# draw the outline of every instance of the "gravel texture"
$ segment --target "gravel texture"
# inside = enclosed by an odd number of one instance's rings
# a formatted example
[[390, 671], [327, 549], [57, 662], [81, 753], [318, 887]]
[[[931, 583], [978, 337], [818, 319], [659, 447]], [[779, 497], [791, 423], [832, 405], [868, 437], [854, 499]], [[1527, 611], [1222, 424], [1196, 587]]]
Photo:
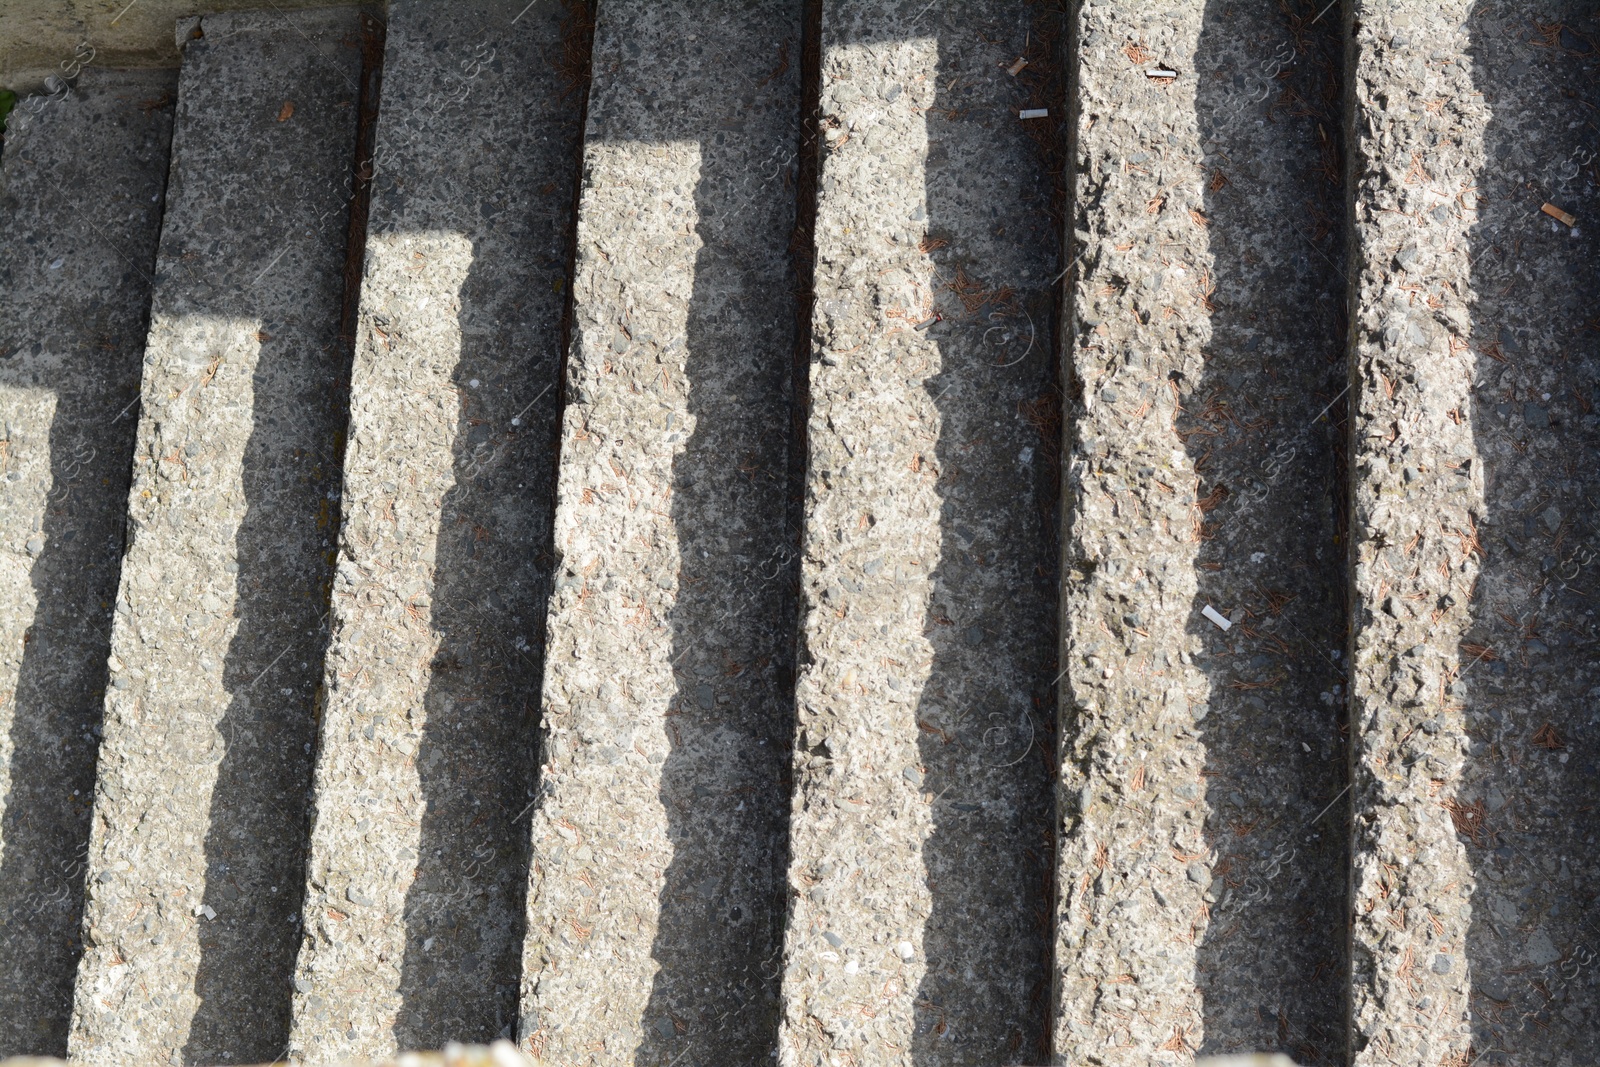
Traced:
[[1056, 1054], [1095, 1064], [1178, 1063], [1200, 1053], [1282, 1049], [1310, 1063], [1339, 1062], [1343, 1052], [1343, 750], [1340, 734], [1343, 564], [1337, 522], [1336, 402], [1342, 392], [1338, 22], [1313, 20], [1324, 4], [1191, 2], [1156, 9], [1138, 2], [1088, 2], [1077, 11], [1076, 182], [1069, 360], [1075, 402], [1069, 413], [1063, 600], [1065, 649], [1059, 800], [1062, 841], [1058, 876]]
[[361, 56], [356, 11], [220, 16], [200, 22], [181, 75], [167, 210], [159, 252], [129, 505], [128, 545], [117, 599], [89, 859], [86, 936], [69, 1044], [73, 1059], [96, 1064], [253, 1062], [280, 1056], [287, 1036], [290, 974], [298, 941], [306, 803], [338, 501], [338, 444], [344, 420], [340, 383], [349, 365], [339, 333]]
[[527, 856], [525, 824], [515, 822], [528, 800], [547, 565], [561, 323], [581, 96], [568, 94], [550, 57], [561, 50], [561, 4], [485, 0], [450, 5], [411, 0], [389, 6], [377, 166], [351, 400], [343, 495], [346, 518], [334, 588], [302, 948], [296, 975], [292, 1049], [308, 1063], [385, 1054], [510, 1033], [516, 1011]]
[[[1032, 98], [1038, 70], [1018, 79], [1006, 71], [1025, 51], [1043, 67], [1055, 56], [1027, 42], [1054, 17], [1020, 2], [940, 5], [829, 0], [822, 9], [820, 168], [802, 587], [802, 622], [780, 1063], [787, 1067], [851, 1064], [971, 1065], [1043, 1061], [1048, 996], [1049, 790], [1052, 715], [1055, 489], [1058, 398], [1053, 384], [1051, 278], [1057, 271], [1058, 228], [1051, 215], [1053, 183], [1020, 109], [1051, 104]], [[1047, 139], [1061, 123], [1060, 107], [1035, 128]]]
[[[1353, 221], [1354, 501], [1352, 733], [1355, 745], [1353, 1063], [1589, 1063], [1600, 1013], [1593, 913], [1599, 862], [1587, 813], [1597, 802], [1593, 609], [1597, 419], [1590, 409], [1600, 352], [1591, 315], [1595, 273], [1597, 39], [1591, 4], [1454, 3], [1403, 13], [1384, 3], [1356, 4]], [[1573, 229], [1540, 212], [1546, 201], [1579, 217]]]
[[0, 1054], [64, 1054], [80, 945], [84, 864], [107, 653], [122, 543], [138, 388], [172, 122], [173, 73], [88, 71], [69, 93], [27, 100], [10, 118], [0, 172], [0, 212], [8, 231], [0, 249], [0, 554], [0, 592]]
[[556, 1064], [766, 1063], [774, 1043], [790, 717], [793, 534], [784, 524], [794, 288], [787, 247], [794, 220], [800, 4], [792, 2], [640, 2], [601, 7], [586, 133], [554, 537], [555, 561], [543, 689], [541, 779], [534, 813], [520, 1033], [523, 1044]]

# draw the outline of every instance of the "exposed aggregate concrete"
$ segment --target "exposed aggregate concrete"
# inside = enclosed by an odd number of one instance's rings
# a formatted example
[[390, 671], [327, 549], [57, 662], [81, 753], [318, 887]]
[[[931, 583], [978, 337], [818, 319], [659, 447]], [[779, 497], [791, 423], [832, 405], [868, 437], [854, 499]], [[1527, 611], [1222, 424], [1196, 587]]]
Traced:
[[351, 401], [343, 496], [346, 516], [333, 595], [304, 926], [296, 977], [292, 1049], [309, 1063], [509, 1035], [515, 1019], [526, 870], [525, 825], [515, 822], [528, 800], [548, 545], [560, 334], [581, 97], [567, 93], [551, 56], [561, 49], [561, 4], [480, 0], [448, 7], [414, 0], [389, 6], [377, 166]]
[[602, 5], [595, 33], [554, 533], [555, 565], [543, 686], [541, 776], [534, 813], [520, 1033], [523, 1046], [558, 1064], [755, 1064], [769, 1061], [776, 1024], [793, 605], [786, 576], [795, 538], [785, 525], [793, 281], [786, 252], [794, 217], [793, 171], [798, 140], [800, 4], [791, 0], [629, 1]]
[[0, 1054], [64, 1054], [80, 945], [84, 864], [113, 603], [121, 558], [138, 388], [171, 134], [175, 73], [89, 70], [68, 93], [27, 101], [10, 117], [0, 173], [0, 214], [7, 230], [0, 248], [0, 591]]
[[[1037, 5], [824, 0], [821, 176], [804, 531], [787, 529], [793, 210], [801, 4], [612, 1], [603, 10], [585, 151], [573, 326], [556, 476], [559, 306], [577, 131], [554, 0], [397, 1], [341, 503], [342, 279], [359, 67], [354, 13], [206, 17], [189, 49], [136, 442], [130, 357], [139, 348], [168, 117], [160, 78], [96, 75], [10, 132], [0, 176], [9, 230], [0, 257], [0, 561], [0, 865], [0, 1052], [63, 1052], [81, 879], [90, 888], [71, 1051], [85, 1063], [267, 1061], [291, 1047], [318, 1063], [511, 1032], [550, 1063], [994, 1064], [1056, 1062], [1176, 1065], [1203, 1053], [1279, 1048], [1308, 1064], [1588, 1064], [1598, 1029], [1594, 590], [1598, 337], [1592, 310], [1600, 25], [1578, 0], [1432, 4], [1299, 2], [1086, 0], [1072, 12], [1078, 80], [1068, 329], [1060, 729], [1051, 706], [1055, 434], [1049, 283], [1059, 269], [1049, 183], [1017, 109], [1040, 105], [1010, 64], [1036, 52]], [[1353, 82], [1347, 260], [1330, 205], [1340, 158], [1330, 51], [1345, 36]], [[1342, 548], [1339, 422], [1350, 382], [1350, 548]], [[300, 902], [311, 749], [320, 734], [309, 892]], [[138, 143], [135, 172], [89, 165], [108, 136]], [[92, 732], [111, 683], [87, 863]], [[538, 796], [530, 731], [549, 625]], [[1051, 856], [1048, 758], [1058, 746], [1060, 857]], [[790, 722], [793, 620], [801, 619], [797, 725]], [[106, 213], [44, 223], [85, 196]], [[115, 585], [129, 495], [128, 561]]]
[[[447, 1045], [441, 1052], [413, 1052], [382, 1060], [343, 1061], [340, 1067], [538, 1067], [538, 1061], [525, 1056], [508, 1041], [497, 1041], [490, 1045]], [[65, 1067], [63, 1061], [52, 1059], [18, 1058], [0, 1061], [0, 1067]], [[1275, 1064], [1220, 1064], [1215, 1067], [1279, 1067]]]
[[1337, 25], [1314, 25], [1319, 4], [1088, 2], [1077, 10], [1076, 184], [1069, 370], [1078, 403], [1069, 415], [1063, 598], [1065, 652], [1061, 744], [1055, 1055], [1076, 1063], [1187, 1063], [1195, 1053], [1282, 1048], [1314, 1062], [1338, 1062], [1342, 1052], [1342, 749], [1339, 736], [1341, 592], [1332, 429], [1327, 418], [1341, 392], [1337, 178]]
[[356, 11], [220, 16], [203, 20], [188, 46], [180, 82], [167, 213], [160, 246], [128, 515], [128, 545], [117, 600], [89, 860], [85, 955], [79, 972], [70, 1044], [73, 1059], [92, 1064], [251, 1062], [276, 1058], [284, 1049], [303, 869], [305, 809], [338, 500], [338, 441], [345, 420], [337, 384], [349, 371], [339, 331], [345, 265], [347, 189], [353, 163], [361, 57]]
[[[1597, 417], [1590, 411], [1600, 347], [1589, 319], [1595, 278], [1596, 37], [1590, 4], [1457, 4], [1413, 10], [1377, 3], [1356, 4], [1353, 265], [1353, 549], [1352, 722], [1355, 796], [1352, 1062], [1581, 1064], [1592, 1060], [1600, 993], [1594, 969], [1596, 854], [1590, 812], [1596, 799], [1593, 583]], [[1540, 212], [1547, 200], [1581, 219], [1573, 230]]]
[[821, 107], [822, 129], [802, 583], [803, 610], [780, 1060], [784, 1066], [995, 1064], [1043, 1060], [1048, 979], [1048, 787], [1051, 717], [1055, 411], [1050, 332], [1050, 280], [1058, 269], [1051, 179], [1019, 111], [1040, 104], [1007, 68], [1026, 53], [1036, 11], [1024, 2], [940, 5], [829, 0], [822, 7]]

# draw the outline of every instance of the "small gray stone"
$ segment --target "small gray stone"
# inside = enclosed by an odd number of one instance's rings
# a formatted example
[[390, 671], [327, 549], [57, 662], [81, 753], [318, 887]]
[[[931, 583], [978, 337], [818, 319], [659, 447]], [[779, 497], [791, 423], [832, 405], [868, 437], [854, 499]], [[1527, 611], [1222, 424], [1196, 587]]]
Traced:
[[1525, 947], [1526, 957], [1532, 966], [1544, 966], [1555, 963], [1562, 958], [1562, 954], [1543, 927], [1537, 927], [1529, 936]]

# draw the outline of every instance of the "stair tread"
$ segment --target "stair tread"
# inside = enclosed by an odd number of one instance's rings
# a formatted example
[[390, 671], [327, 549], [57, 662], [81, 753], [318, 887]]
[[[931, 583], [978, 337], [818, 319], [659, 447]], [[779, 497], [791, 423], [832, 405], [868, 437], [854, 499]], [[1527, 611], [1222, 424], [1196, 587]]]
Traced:
[[1283, 1049], [1317, 1059], [1340, 1054], [1344, 784], [1336, 693], [1342, 680], [1343, 566], [1335, 499], [1338, 399], [1343, 389], [1339, 161], [1321, 137], [1340, 123], [1338, 22], [1315, 22], [1317, 4], [1239, 3], [1225, 8], [1197, 1], [1159, 8], [1132, 2], [1086, 6], [1079, 22], [1078, 276], [1073, 287], [1075, 333], [1067, 342], [1082, 402], [1072, 410], [1064, 608], [1068, 621], [1062, 747], [1055, 1047], [1092, 1049], [1108, 1063], [1143, 1065], [1174, 1049]]
[[85, 952], [79, 974], [70, 1045], [73, 1058], [93, 1063], [272, 1059], [283, 1051], [303, 867], [305, 812], [336, 502], [341, 381], [349, 370], [339, 329], [361, 61], [358, 13], [349, 10], [225, 15], [202, 20], [203, 37], [189, 42], [181, 74], [168, 201], [158, 260], [129, 507], [129, 536], [117, 602], [90, 851]]
[[555, 565], [546, 647], [539, 802], [532, 814], [532, 852], [520, 1028], [525, 1045], [553, 1062], [766, 1062], [773, 1046], [786, 786], [782, 771], [788, 746], [793, 537], [784, 524], [793, 310], [788, 244], [794, 221], [793, 166], [797, 145], [799, 4], [774, 0], [704, 6], [673, 2], [601, 4], [594, 40], [554, 535]]
[[1048, 784], [1055, 666], [1053, 518], [1056, 395], [1048, 342], [1058, 237], [1047, 167], [1018, 113], [1042, 102], [1006, 70], [1052, 23], [1022, 3], [941, 4], [830, 0], [822, 6], [821, 108], [824, 141], [819, 187], [802, 587], [803, 613], [780, 1056], [782, 1063], [964, 1064], [1043, 1060], [1043, 1003], [1048, 979]]
[[1598, 251], [1587, 219], [1571, 230], [1541, 208], [1590, 213], [1595, 195], [1590, 93], [1599, 66], [1592, 38], [1592, 4], [1548, 4], [1538, 19], [1462, 2], [1444, 2], [1423, 19], [1378, 3], [1356, 3], [1352, 78], [1355, 88], [1354, 345], [1352, 735], [1354, 772], [1352, 1062], [1580, 1063], [1593, 1058], [1600, 993], [1593, 971], [1592, 911], [1600, 865], [1587, 815], [1598, 799], [1592, 705], [1597, 676], [1590, 573], [1600, 420], [1589, 412], [1600, 347], [1589, 318]]
[[9, 119], [0, 174], [0, 216], [6, 219], [6, 240], [0, 243], [0, 421], [4, 441], [0, 541], [8, 561], [0, 592], [0, 811], [0, 1054], [64, 1054], [82, 912], [83, 870], [110, 625], [121, 552], [139, 375], [172, 121], [173, 73], [88, 71], [68, 94], [28, 99]]
[[580, 101], [548, 58], [563, 47], [560, 6], [479, 0], [442, 7], [431, 0], [403, 0], [388, 7], [384, 85], [341, 503], [346, 515], [332, 605], [304, 921], [306, 935], [297, 966], [292, 1049], [309, 1062], [393, 1055], [399, 1050], [494, 1038], [515, 1019], [526, 872], [524, 807], [529, 794], [547, 562], [537, 547], [548, 543], [562, 309]]
[[[0, 159], [0, 606], [0, 1055], [71, 1055], [76, 1063], [347, 1062], [506, 1036], [546, 1063], [944, 1066], [1077, 1060], [1124, 1066], [1263, 1048], [1305, 1063], [1585, 1064], [1600, 1020], [1596, 940], [1593, 552], [1600, 489], [1593, 100], [1600, 32], [1591, 3], [1551, 0], [1535, 19], [1506, 5], [1250, 0], [931, 3], [927, 0], [390, 1], [380, 111], [374, 6], [203, 15], [181, 21], [182, 72], [85, 71], [64, 97], [22, 101]], [[377, 146], [370, 216], [351, 180]]]

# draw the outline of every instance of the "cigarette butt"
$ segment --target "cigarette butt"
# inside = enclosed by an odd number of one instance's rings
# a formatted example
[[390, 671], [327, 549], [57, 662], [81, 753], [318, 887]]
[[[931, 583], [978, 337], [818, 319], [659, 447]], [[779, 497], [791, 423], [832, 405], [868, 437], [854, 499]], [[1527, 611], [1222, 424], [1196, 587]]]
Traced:
[[1208, 604], [1202, 608], [1202, 615], [1217, 626], [1224, 631], [1230, 630], [1233, 623]]
[[1019, 118], [1023, 120], [1035, 119], [1048, 117], [1048, 108], [1038, 108], [1036, 109], [1027, 109], [1019, 111]]
[[917, 324], [914, 329], [921, 331], [925, 330], [942, 320], [942, 315], [936, 314]]
[[1162, 68], [1155, 68], [1146, 72], [1147, 77], [1153, 79], [1175, 79], [1178, 73], [1174, 70]]
[[1014, 77], [1023, 69], [1028, 65], [1028, 61], [1024, 58], [1019, 58], [1008, 68], [1008, 74]]
[[1575, 216], [1550, 203], [1545, 202], [1540, 210], [1570, 228], [1574, 226], [1576, 221]]

